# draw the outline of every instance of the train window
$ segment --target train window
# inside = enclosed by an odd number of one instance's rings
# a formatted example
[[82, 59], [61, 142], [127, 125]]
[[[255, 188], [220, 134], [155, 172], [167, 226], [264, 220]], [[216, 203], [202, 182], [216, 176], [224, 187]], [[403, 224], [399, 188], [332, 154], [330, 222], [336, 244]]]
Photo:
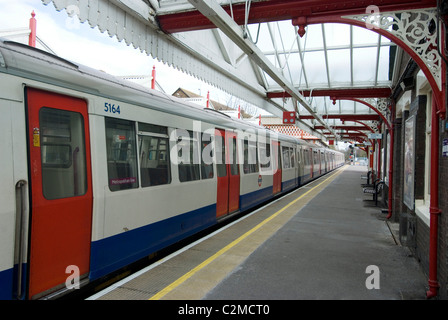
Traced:
[[48, 108], [42, 108], [39, 112], [39, 117], [41, 133], [42, 184], [44, 197], [49, 200], [71, 197], [82, 195], [87, 191], [87, 174], [83, 117], [80, 113]]
[[281, 169], [282, 167], [281, 149], [280, 142], [278, 143], [277, 154], [278, 161], [277, 164], [277, 169]]
[[179, 174], [179, 180], [183, 182], [199, 180], [200, 178], [199, 154], [198, 141], [197, 137], [198, 133], [196, 132], [181, 130], [176, 130], [178, 134], [177, 146], [178, 148], [178, 158], [179, 162], [178, 166]]
[[294, 168], [295, 166], [295, 150], [292, 148], [290, 148], [290, 158], [291, 168]]
[[139, 134], [144, 132], [165, 135], [167, 136], [168, 134], [168, 128], [166, 127], [152, 124], [142, 123], [139, 122], [138, 124]]
[[237, 160], [237, 142], [236, 137], [230, 137], [228, 143], [229, 141], [229, 145], [232, 149], [230, 156], [233, 158], [229, 161], [231, 161], [230, 166], [231, 175], [239, 175], [239, 166]]
[[110, 191], [115, 191], [129, 189], [138, 187], [138, 183], [136, 146], [135, 123], [130, 121], [105, 117], [106, 135], [107, 161], [109, 184]]
[[304, 164], [306, 165], [310, 165], [310, 156], [309, 151], [310, 150], [306, 149], [304, 151]]
[[283, 146], [282, 148], [283, 160], [283, 168], [286, 169], [291, 168], [291, 166], [290, 159], [291, 161], [290, 154], [290, 148], [288, 147]]
[[259, 166], [257, 152], [257, 146], [255, 141], [250, 141], [246, 137], [243, 142], [243, 158], [244, 156], [243, 169], [244, 173], [248, 174], [249, 173], [258, 173], [259, 171]]
[[270, 167], [270, 144], [268, 143], [260, 143], [259, 147], [260, 157], [260, 166], [261, 170], [265, 169]]
[[211, 135], [206, 133], [202, 133], [201, 154], [201, 178], [204, 179], [208, 179], [213, 178], [214, 174], [213, 165], [213, 151], [211, 141]]
[[217, 169], [217, 173], [218, 177], [223, 177], [227, 176], [226, 155], [226, 149], [224, 137], [219, 134], [216, 134], [215, 137], [216, 153]]
[[139, 141], [141, 186], [144, 187], [168, 184], [171, 182], [171, 177], [169, 155], [169, 141], [167, 133], [167, 128], [159, 126], [139, 123], [139, 138], [138, 136]]

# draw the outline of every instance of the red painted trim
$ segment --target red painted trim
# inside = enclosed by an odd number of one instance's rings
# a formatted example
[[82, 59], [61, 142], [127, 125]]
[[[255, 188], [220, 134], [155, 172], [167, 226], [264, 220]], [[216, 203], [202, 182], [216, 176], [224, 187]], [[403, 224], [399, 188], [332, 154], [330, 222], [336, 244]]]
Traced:
[[439, 285], [437, 278], [437, 265], [438, 255], [437, 251], [438, 243], [438, 219], [441, 212], [439, 208], [438, 186], [439, 184], [439, 118], [437, 114], [437, 110], [434, 99], [432, 105], [431, 140], [431, 155], [430, 188], [430, 225], [429, 248], [429, 289], [427, 292], [427, 298], [437, 297]]
[[367, 106], [377, 113], [382, 119], [387, 126], [389, 130], [391, 130], [391, 126], [387, 120], [381, 112], [379, 111], [374, 107], [368, 103], [362, 100], [361, 100], [354, 98], [342, 98], [345, 100], [349, 100], [361, 103]]
[[[366, 12], [366, 8], [370, 5], [377, 5], [381, 11], [395, 11], [433, 7], [437, 6], [435, 0], [383, 0], [371, 1], [323, 0], [273, 0], [269, 1], [252, 2], [248, 19], [249, 24], [293, 19], [297, 17], [314, 18], [318, 17], [322, 19], [327, 16], [336, 14], [340, 16], [346, 15], [361, 14]], [[215, 28], [215, 25], [206, 17], [196, 10], [181, 12], [157, 16], [161, 29], [168, 33], [182, 32]], [[244, 24], [245, 14], [245, 4], [239, 4], [232, 7], [234, 20], [240, 25]], [[230, 16], [230, 6], [224, 6], [223, 8]]]
[[[445, 109], [443, 105], [443, 92], [439, 89], [436, 81], [425, 62], [409, 47], [400, 39], [395, 36], [387, 31], [380, 29], [372, 29], [372, 31], [377, 33], [387, 38], [398, 45], [410, 55], [418, 65], [425, 75], [427, 79], [430, 84], [433, 91], [433, 97], [436, 101], [436, 103], [439, 108], [439, 116], [442, 117], [445, 113]], [[336, 16], [317, 17], [313, 17], [307, 18], [307, 24], [336, 23], [340, 23], [352, 25], [361, 27], [366, 29], [366, 25], [364, 22], [351, 19], [347, 19], [334, 15]], [[296, 24], [295, 20], [293, 20], [293, 24]], [[442, 72], [445, 68], [442, 66]], [[390, 124], [389, 127], [390, 130]]]

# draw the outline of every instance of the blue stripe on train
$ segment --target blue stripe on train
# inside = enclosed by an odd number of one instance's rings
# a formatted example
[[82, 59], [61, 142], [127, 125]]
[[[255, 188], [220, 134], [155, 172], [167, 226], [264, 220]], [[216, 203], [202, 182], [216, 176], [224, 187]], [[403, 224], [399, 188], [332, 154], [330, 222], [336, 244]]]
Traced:
[[97, 279], [140, 259], [177, 242], [216, 223], [216, 204], [208, 206], [155, 223], [99, 240], [93, 242], [91, 248], [91, 254], [90, 277], [91, 280]]
[[0, 272], [0, 300], [10, 300], [12, 299], [13, 289], [13, 270], [12, 268], [10, 269], [4, 270]]

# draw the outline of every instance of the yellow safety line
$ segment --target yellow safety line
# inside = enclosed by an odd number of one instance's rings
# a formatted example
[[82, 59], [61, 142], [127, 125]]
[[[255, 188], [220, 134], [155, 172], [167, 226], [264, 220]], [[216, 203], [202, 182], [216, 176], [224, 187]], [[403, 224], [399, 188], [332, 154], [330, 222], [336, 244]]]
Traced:
[[223, 248], [203, 262], [166, 287], [147, 300], [158, 300], [173, 290], [178, 286], [187, 280], [214, 260], [235, 246], [254, 232], [261, 228], [264, 225], [276, 217], [285, 210], [294, 204], [309, 193], [330, 179], [341, 173], [345, 168], [341, 169], [336, 173], [335, 173], [326, 179], [291, 202], [267, 218], [235, 240]]

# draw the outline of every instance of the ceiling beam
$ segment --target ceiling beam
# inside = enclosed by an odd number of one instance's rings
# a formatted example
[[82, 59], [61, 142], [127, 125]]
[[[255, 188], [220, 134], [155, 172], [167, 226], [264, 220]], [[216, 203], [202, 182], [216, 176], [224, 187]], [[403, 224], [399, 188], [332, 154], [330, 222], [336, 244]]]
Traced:
[[[436, 0], [384, 0], [362, 1], [332, 0], [272, 0], [268, 1], [252, 2], [250, 8], [250, 14], [248, 18], [248, 24], [266, 22], [285, 20], [289, 20], [298, 17], [321, 17], [331, 15], [338, 15], [340, 16], [366, 13], [366, 8], [370, 5], [377, 5], [380, 11], [398, 11], [403, 10], [427, 8], [436, 6]], [[169, 33], [208, 29], [216, 27], [214, 23], [201, 14], [200, 10], [193, 10], [186, 8], [176, 11], [172, 7], [169, 12], [164, 13], [162, 8], [157, 8], [157, 19], [162, 30]], [[244, 3], [242, 4], [234, 4], [232, 7], [233, 16], [236, 23], [240, 25], [244, 25], [246, 12]], [[229, 4], [222, 7], [229, 16], [231, 11]], [[194, 3], [189, 0], [192, 5], [196, 7]]]
[[[339, 119], [345, 121], [379, 121], [380, 117], [376, 114], [331, 114], [329, 115], [322, 115], [323, 120], [324, 119]], [[298, 117], [302, 120], [308, 120], [313, 119], [313, 117], [309, 115], [301, 115]]]
[[217, 2], [212, 0], [188, 0], [192, 5], [206, 17], [217, 27], [244, 52], [262, 69], [292, 97], [296, 99], [317, 121], [330, 131], [333, 131], [314, 111], [302, 95], [297, 90], [278, 70], [252, 41], [244, 36], [244, 32], [240, 26], [236, 24], [234, 20], [227, 14]]
[[[302, 90], [304, 91], [298, 90], [302, 95], [306, 97], [312, 96], [316, 97], [318, 96], [341, 97], [339, 96], [358, 98], [387, 98], [391, 96], [392, 92], [391, 87], [372, 87], [368, 88], [344, 88], [324, 89]], [[291, 96], [285, 91], [278, 91], [274, 92], [267, 92], [267, 98], [271, 99], [276, 98], [287, 98]]]
[[[347, 126], [341, 125], [343, 126], [332, 126], [334, 129], [339, 130], [351, 130], [349, 131], [358, 130], [363, 131], [367, 130], [371, 131], [371, 130], [365, 127], [361, 126]], [[314, 129], [318, 130], [322, 130], [325, 128], [321, 126], [315, 126]]]

